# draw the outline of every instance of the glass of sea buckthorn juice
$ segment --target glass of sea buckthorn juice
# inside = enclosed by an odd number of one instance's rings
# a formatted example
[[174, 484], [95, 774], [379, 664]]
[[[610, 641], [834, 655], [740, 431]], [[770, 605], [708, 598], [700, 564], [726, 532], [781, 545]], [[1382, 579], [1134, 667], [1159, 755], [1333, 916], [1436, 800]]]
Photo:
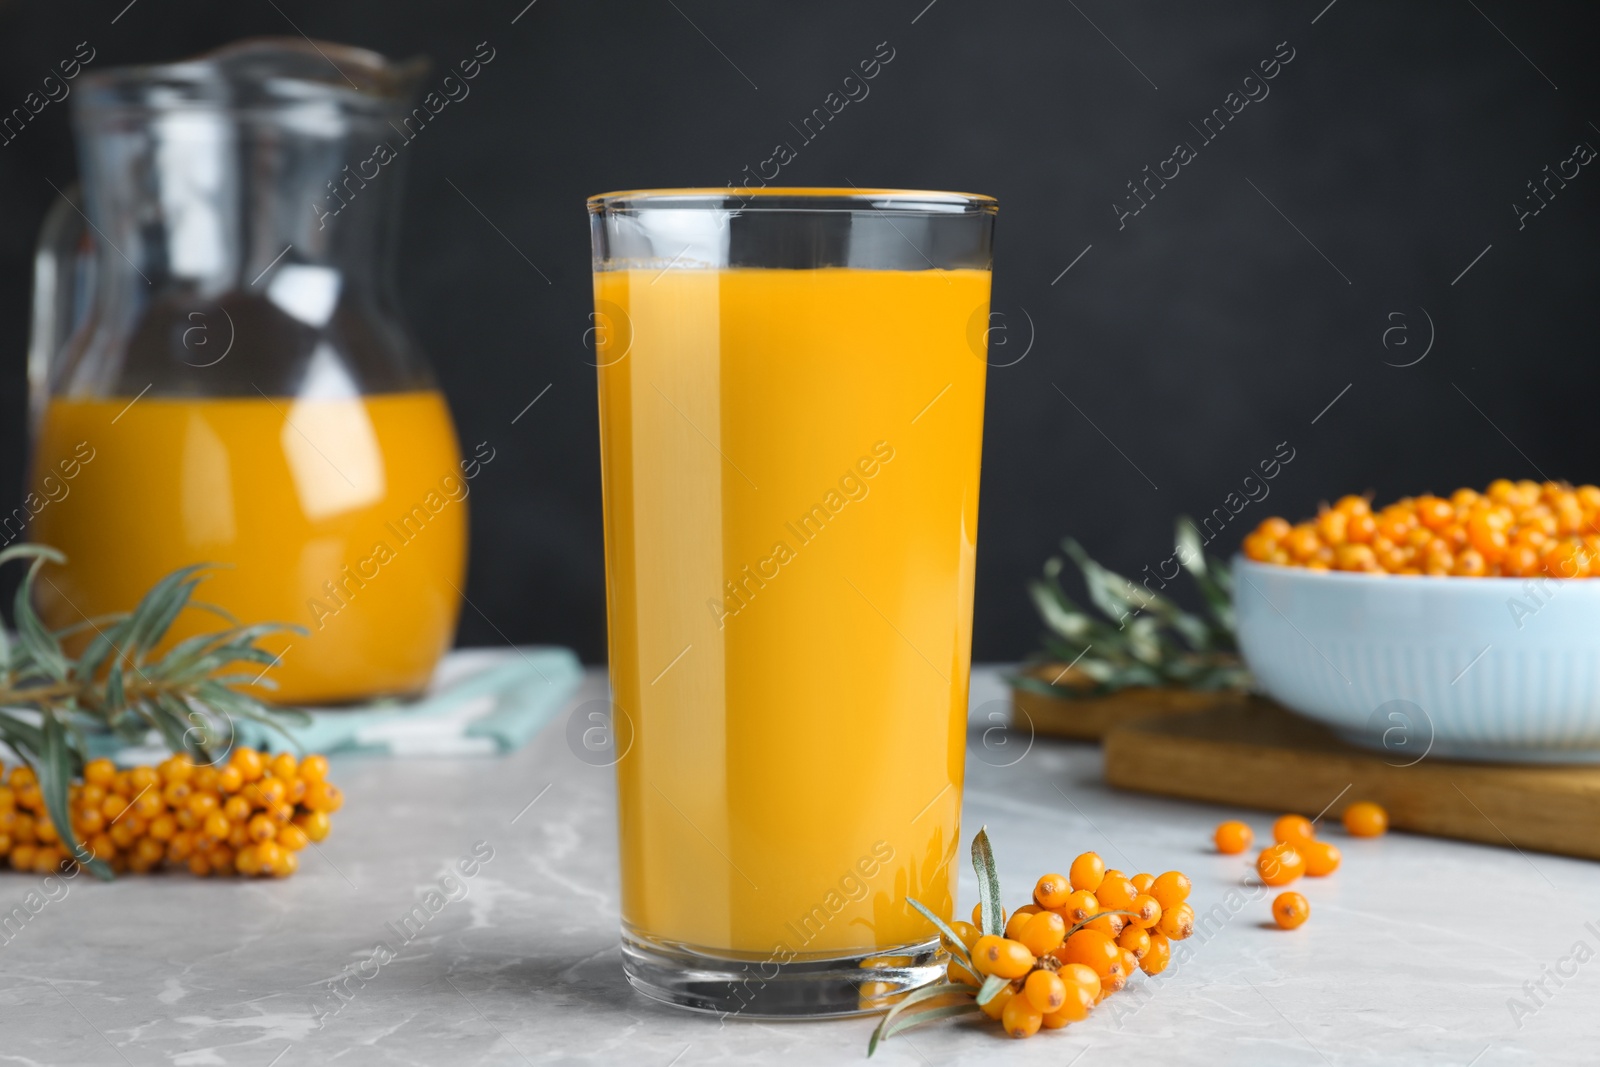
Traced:
[[591, 197], [611, 669], [618, 758], [623, 961], [629, 982], [649, 996], [689, 1008], [755, 1017], [842, 1015], [880, 1008], [887, 996], [941, 977], [945, 962], [931, 925], [904, 902], [909, 895], [951, 919], [957, 880], [994, 204], [990, 197], [894, 190], [735, 188], [634, 191]]

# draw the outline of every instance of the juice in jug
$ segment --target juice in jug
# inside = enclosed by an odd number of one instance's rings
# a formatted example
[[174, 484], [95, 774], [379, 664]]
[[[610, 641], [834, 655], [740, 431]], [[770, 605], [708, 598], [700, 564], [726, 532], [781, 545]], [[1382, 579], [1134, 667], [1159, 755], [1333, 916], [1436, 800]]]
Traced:
[[[321, 399], [282, 397], [53, 397], [46, 407], [34, 453], [31, 539], [62, 550], [68, 562], [45, 570], [37, 584], [38, 609], [52, 628], [135, 607], [140, 595], [169, 571], [194, 563], [219, 563], [195, 598], [217, 605], [244, 623], [297, 623], [309, 633], [274, 635], [261, 643], [280, 656], [270, 673], [278, 688], [258, 695], [281, 704], [326, 703], [420, 690], [453, 640], [465, 554], [467, 486], [446, 402], [432, 390]], [[227, 625], [214, 615], [191, 609], [173, 625], [167, 644]]]

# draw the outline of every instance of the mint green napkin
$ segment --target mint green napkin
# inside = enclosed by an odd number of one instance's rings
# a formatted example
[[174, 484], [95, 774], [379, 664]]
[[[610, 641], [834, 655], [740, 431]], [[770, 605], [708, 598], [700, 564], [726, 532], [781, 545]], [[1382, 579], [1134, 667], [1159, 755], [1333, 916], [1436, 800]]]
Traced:
[[[300, 751], [329, 754], [355, 751], [403, 756], [450, 756], [509, 752], [521, 746], [564, 706], [582, 680], [582, 668], [573, 652], [558, 646], [454, 651], [441, 664], [427, 692], [412, 701], [386, 700], [364, 705], [325, 709], [309, 708], [310, 724], [288, 727]], [[281, 734], [257, 723], [236, 722], [238, 744], [277, 750], [289, 748]]]

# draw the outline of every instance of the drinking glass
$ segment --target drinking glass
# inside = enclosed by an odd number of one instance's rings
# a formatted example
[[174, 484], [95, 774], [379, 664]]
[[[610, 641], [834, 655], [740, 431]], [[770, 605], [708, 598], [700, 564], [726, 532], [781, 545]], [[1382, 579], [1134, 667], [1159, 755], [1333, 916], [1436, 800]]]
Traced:
[[994, 201], [977, 195], [890, 190], [762, 188], [634, 191], [591, 197], [613, 716], [617, 738], [624, 968], [632, 985], [651, 997], [690, 1008], [756, 1017], [848, 1015], [881, 1007], [889, 996], [940, 977], [946, 962], [931, 924], [905, 902], [909, 896], [950, 919], [957, 880]]

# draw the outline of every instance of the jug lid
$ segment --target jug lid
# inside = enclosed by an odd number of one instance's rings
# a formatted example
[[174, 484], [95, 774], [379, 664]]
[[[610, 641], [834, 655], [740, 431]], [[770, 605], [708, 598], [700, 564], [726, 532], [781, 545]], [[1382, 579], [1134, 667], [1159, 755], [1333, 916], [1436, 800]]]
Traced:
[[430, 64], [425, 55], [397, 62], [369, 49], [295, 37], [259, 37], [240, 40], [190, 58], [170, 63], [123, 66], [84, 74], [82, 110], [169, 110], [187, 108], [236, 111], [265, 110], [321, 102], [358, 112], [387, 113], [409, 102]]

